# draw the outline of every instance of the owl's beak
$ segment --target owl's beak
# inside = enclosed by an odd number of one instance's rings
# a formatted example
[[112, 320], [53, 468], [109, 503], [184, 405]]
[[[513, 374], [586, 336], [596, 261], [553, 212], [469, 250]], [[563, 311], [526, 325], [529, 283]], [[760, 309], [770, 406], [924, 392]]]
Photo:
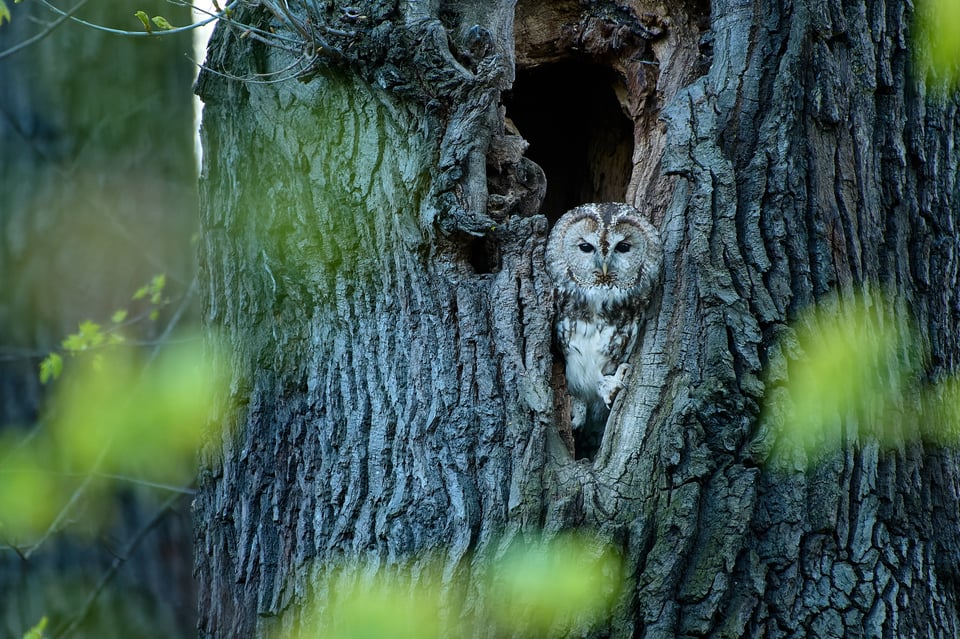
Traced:
[[595, 267], [602, 272], [602, 277], [606, 277], [608, 270], [608, 265], [606, 260], [601, 254], [597, 253], [594, 258]]

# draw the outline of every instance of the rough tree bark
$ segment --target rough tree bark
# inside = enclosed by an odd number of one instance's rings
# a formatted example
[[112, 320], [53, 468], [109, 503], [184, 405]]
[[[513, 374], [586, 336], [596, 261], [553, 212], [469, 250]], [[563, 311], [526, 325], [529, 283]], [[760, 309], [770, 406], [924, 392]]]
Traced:
[[[167, 40], [121, 38], [67, 22], [33, 44], [0, 60], [0, 430], [5, 438], [0, 463], [10, 463], [9, 436], [17, 432], [27, 438], [46, 427], [40, 415], [46, 389], [38, 381], [38, 363], [84, 320], [107, 322], [116, 308], [127, 307], [132, 293], [157, 273], [166, 272], [172, 297], [179, 301], [195, 274], [189, 239], [196, 227], [196, 205], [193, 105], [188, 91], [194, 69], [183, 56], [192, 46], [187, 33]], [[66, 518], [65, 535], [53, 535], [44, 545], [12, 548], [8, 530], [0, 535], [0, 636], [19, 638], [43, 616], [49, 617], [48, 636], [55, 636], [77, 618], [96, 585], [121, 555], [124, 561], [70, 637], [189, 637], [195, 625], [195, 587], [191, 575], [189, 500], [155, 520], [157, 506], [125, 493], [114, 504], [119, 519], [95, 543], [70, 537], [90, 513], [79, 509]], [[13, 20], [0, 26], [0, 52], [17, 47], [57, 17], [37, 3], [26, 2], [10, 6]], [[99, 24], [138, 28], [128, 2], [101, 2], [87, 5], [77, 16]], [[140, 7], [180, 25], [190, 21], [188, 9], [147, 1]], [[147, 340], [158, 336], [154, 326], [136, 335]]]
[[[761, 405], [788, 376], [792, 319], [829, 294], [879, 287], [915, 315], [930, 381], [955, 373], [958, 363], [957, 100], [932, 94], [911, 66], [912, 5], [896, 1], [649, 3], [450, 0], [430, 3], [360, 2], [347, 13], [329, 5], [313, 18], [325, 39], [302, 82], [260, 83], [250, 79], [297, 64], [296, 55], [221, 25], [210, 47], [210, 67], [200, 82], [206, 162], [201, 182], [206, 323], [224, 331], [237, 361], [224, 419], [234, 429], [210, 446], [196, 506], [202, 636], [254, 637], [291, 625], [313, 579], [341, 557], [369, 556], [386, 565], [442, 548], [448, 574], [470, 575], [473, 558], [490, 556], [504, 537], [584, 526], [593, 528], [624, 550], [631, 586], [599, 635], [648, 637], [953, 636], [957, 635], [958, 486], [956, 451], [911, 437], [906, 416], [900, 445], [880, 447], [873, 424], [847, 424], [848, 440], [822, 464], [771, 460], [781, 424], [761, 417]], [[662, 295], [636, 355], [630, 387], [615, 406], [596, 457], [577, 460], [567, 447], [551, 348], [551, 297], [543, 266], [544, 232], [562, 210], [595, 198], [635, 202], [661, 229], [667, 251]], [[514, 131], [529, 139], [529, 158], [542, 162], [548, 185], [542, 216], [535, 214], [540, 178]], [[283, 31], [262, 7], [241, 9], [239, 20]], [[905, 333], [910, 321], [886, 318]], [[475, 591], [457, 594], [475, 606]], [[944, 416], [923, 414], [935, 426]]]

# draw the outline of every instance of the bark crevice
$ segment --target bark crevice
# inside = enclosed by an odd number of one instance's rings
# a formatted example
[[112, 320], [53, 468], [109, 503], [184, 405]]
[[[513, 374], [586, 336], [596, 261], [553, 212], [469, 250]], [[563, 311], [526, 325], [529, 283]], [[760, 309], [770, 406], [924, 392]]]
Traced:
[[[482, 3], [408, 3], [365, 24], [424, 76], [386, 79], [394, 62], [375, 56], [360, 73], [322, 72], [278, 102], [271, 87], [211, 88], [205, 134], [222, 148], [283, 138], [286, 126], [297, 132], [298, 157], [210, 159], [205, 191], [205, 257], [210, 323], [226, 325], [235, 349], [262, 383], [236, 388], [240, 442], [223, 442], [224, 476], [207, 475], [198, 498], [200, 512], [229, 513], [201, 535], [214, 559], [200, 562], [203, 587], [219, 593], [242, 581], [236, 604], [211, 602], [203, 628], [244, 637], [258, 632], [255, 614], [276, 615], [284, 600], [262, 583], [265, 571], [299, 598], [312, 580], [295, 569], [319, 560], [372, 555], [382, 565], [425, 562], [421, 553], [444, 549], [446, 573], [468, 572], [513, 537], [584, 526], [624, 546], [631, 581], [607, 630], [612, 636], [801, 636], [812, 622], [825, 637], [955, 628], [955, 544], [932, 523], [957, 531], [955, 454], [905, 440], [891, 451], [880, 446], [871, 416], [845, 415], [842, 446], [815, 466], [799, 449], [783, 459], [772, 454], [784, 420], [777, 410], [801, 347], [789, 322], [825, 294], [889, 283], [900, 308], [914, 308], [924, 344], [931, 345], [931, 375], [955, 371], [958, 356], [955, 188], [956, 104], [927, 100], [906, 66], [906, 16], [875, 0], [820, 7], [796, 2], [789, 13], [734, 0], [712, 3], [709, 28], [700, 3], [678, 4], [673, 15], [653, 18], [641, 3], [520, 2], [496, 4], [489, 19], [476, 17]], [[617, 197], [639, 206], [660, 227], [665, 247], [665, 281], [633, 360], [634, 374], [614, 408], [595, 459], [574, 460], [551, 338], [552, 294], [542, 260], [548, 219], [578, 198]], [[593, 75], [610, 96], [602, 118], [619, 124], [594, 130], [629, 174], [611, 186], [558, 198], [556, 209], [537, 215], [555, 169], [536, 165], [530, 119], [543, 107], [518, 108], [524, 83], [539, 72], [551, 83], [572, 67]], [[318, 440], [295, 454], [282, 440], [303, 428]], [[929, 593], [930, 624], [907, 610]], [[310, 536], [273, 523], [275, 515], [313, 528]], [[479, 607], [483, 595], [472, 585], [455, 596]], [[291, 412], [290, 390], [306, 386], [302, 407]], [[513, 57], [519, 70], [512, 101], [501, 99], [513, 80]], [[905, 334], [909, 321], [876, 316]], [[240, 104], [242, 123], [225, 106]], [[229, 505], [245, 494], [244, 511]]]

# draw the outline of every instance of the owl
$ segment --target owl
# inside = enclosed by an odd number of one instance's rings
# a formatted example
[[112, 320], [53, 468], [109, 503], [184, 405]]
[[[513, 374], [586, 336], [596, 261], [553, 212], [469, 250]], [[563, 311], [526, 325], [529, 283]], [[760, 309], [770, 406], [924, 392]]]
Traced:
[[658, 232], [635, 207], [621, 203], [592, 203], [579, 206], [563, 214], [551, 231], [546, 248], [546, 267], [556, 289], [557, 309], [555, 327], [557, 342], [564, 356], [568, 390], [573, 400], [572, 428], [603, 428], [611, 405], [618, 392], [625, 387], [625, 379], [631, 368], [627, 361], [644, 320], [644, 312], [655, 287], [659, 282], [663, 259], [663, 252]]

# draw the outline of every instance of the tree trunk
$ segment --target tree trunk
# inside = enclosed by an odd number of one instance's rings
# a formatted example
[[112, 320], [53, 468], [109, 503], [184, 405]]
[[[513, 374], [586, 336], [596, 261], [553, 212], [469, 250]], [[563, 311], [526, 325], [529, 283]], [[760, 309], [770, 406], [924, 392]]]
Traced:
[[[928, 382], [954, 374], [958, 359], [957, 100], [930, 93], [911, 63], [913, 7], [901, 2], [677, 3], [668, 10], [639, 2], [461, 2], [360, 4], [356, 13], [310, 15], [325, 40], [310, 60], [221, 25], [210, 49], [210, 71], [198, 83], [205, 102], [201, 264], [205, 285], [205, 322], [223, 331], [235, 355], [233, 389], [223, 414], [229, 433], [210, 447], [196, 505], [202, 636], [250, 637], [293, 626], [311, 588], [323, 599], [325, 574], [345, 558], [365, 557], [380, 565], [434, 561], [440, 551], [445, 575], [466, 575], [517, 535], [589, 527], [623, 550], [630, 585], [597, 634], [621, 637], [956, 636], [958, 507], [955, 448], [911, 437], [913, 397], [899, 398], [898, 440], [880, 439], [883, 416], [840, 419], [847, 439], [818, 462], [799, 449], [773, 454], [787, 428], [775, 407], [800, 351], [791, 322], [832, 293], [884, 290], [894, 308], [910, 309], [916, 321], [877, 313], [874, 321], [919, 334]], [[551, 346], [552, 296], [542, 257], [547, 226], [567, 208], [593, 199], [635, 202], [659, 226], [665, 244], [664, 284], [636, 353], [630, 386], [615, 405], [596, 456], [576, 459]], [[449, 598], [468, 609], [484, 606], [478, 579]], [[302, 82], [258, 83], [263, 74], [306, 67]], [[278, 26], [264, 9], [241, 11], [238, 18], [257, 27]], [[919, 418], [927, 427], [942, 424], [946, 416], [930, 409]], [[548, 187], [539, 216], [540, 173], [530, 160], [544, 168]]]
[[[0, 429], [4, 438], [0, 464], [6, 474], [15, 455], [6, 445], [18, 437], [28, 439], [49, 428], [40, 415], [46, 394], [38, 379], [39, 362], [84, 320], [106, 323], [117, 308], [128, 307], [132, 293], [158, 273], [167, 272], [170, 296], [179, 304], [194, 275], [189, 239], [196, 226], [196, 205], [193, 106], [188, 90], [193, 71], [183, 55], [191, 50], [190, 36], [182, 35], [164, 40], [124, 38], [105, 34], [67, 21], [30, 46], [0, 60]], [[9, 528], [0, 533], [0, 636], [20, 638], [44, 616], [49, 617], [48, 636], [56, 636], [75, 623], [71, 637], [177, 637], [191, 634], [195, 625], [195, 599], [187, 499], [177, 508], [157, 512], [157, 504], [125, 492], [112, 504], [117, 520], [95, 541], [75, 537], [79, 523], [95, 516], [83, 507], [72, 510], [65, 526], [40, 546], [12, 548]], [[8, 3], [13, 19], [0, 27], [0, 52], [21, 44], [57, 18], [36, 2]], [[136, 30], [139, 23], [126, 2], [92, 2], [76, 15], [95, 23]], [[137, 7], [165, 17], [178, 26], [189, 22], [189, 10], [149, 1]], [[155, 325], [128, 338], [156, 339]], [[100, 580], [105, 588], [90, 600]]]

